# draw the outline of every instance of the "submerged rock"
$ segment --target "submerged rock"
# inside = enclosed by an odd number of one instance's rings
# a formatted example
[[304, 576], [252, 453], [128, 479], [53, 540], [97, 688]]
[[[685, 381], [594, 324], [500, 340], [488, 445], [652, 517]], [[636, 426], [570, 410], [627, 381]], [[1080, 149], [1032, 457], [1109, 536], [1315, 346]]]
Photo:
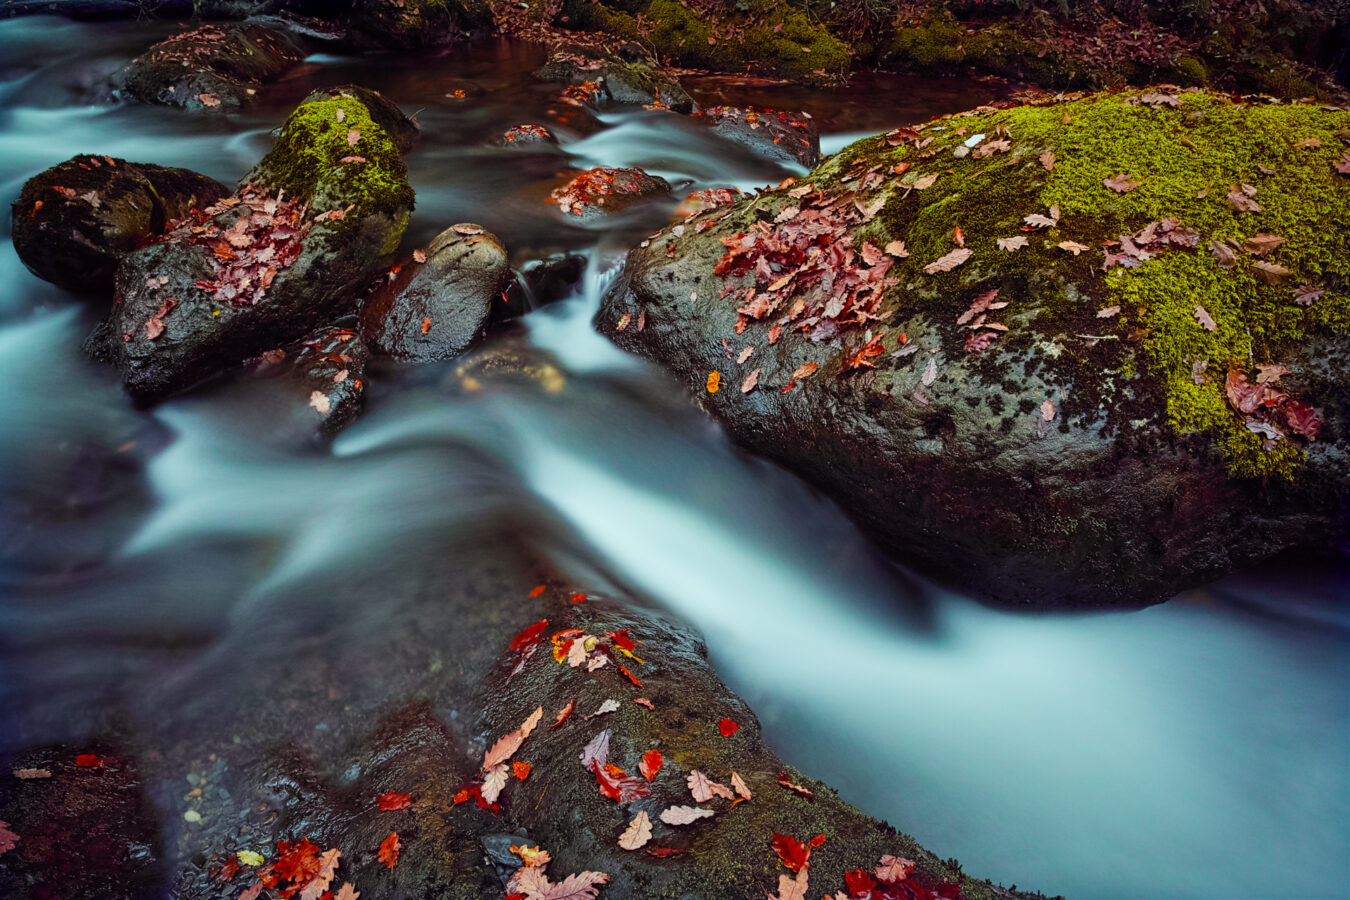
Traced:
[[373, 349], [400, 360], [422, 362], [450, 359], [461, 354], [485, 335], [495, 304], [500, 304], [512, 277], [504, 247], [496, 237], [474, 224], [457, 224], [440, 233], [426, 248], [401, 265], [392, 280], [383, 283], [362, 305], [361, 324], [364, 337]]
[[162, 235], [170, 222], [185, 217], [191, 209], [210, 205], [230, 192], [216, 181], [189, 170], [137, 163], [106, 156], [79, 155], [28, 180], [12, 208], [12, 233], [16, 254], [35, 275], [74, 291], [109, 292], [118, 263], [127, 254]]
[[613, 55], [605, 55], [591, 49], [575, 45], [566, 45], [555, 50], [538, 74], [539, 78], [580, 86], [595, 85], [596, 101], [602, 103], [658, 105], [683, 113], [693, 112], [696, 105], [679, 81], [638, 45], [628, 43]]
[[[1307, 105], [1250, 105], [1207, 94], [1152, 92], [1006, 109], [986, 108], [860, 141], [794, 185], [707, 212], [630, 253], [625, 283], [605, 300], [596, 325], [621, 345], [665, 363], [741, 443], [793, 469], [837, 498], [884, 547], [996, 602], [1040, 606], [1147, 605], [1289, 547], [1329, 549], [1346, 540], [1350, 517], [1350, 183], [1343, 171], [1350, 113]], [[641, 315], [646, 328], [615, 331], [616, 322]]]
[[820, 162], [819, 128], [809, 115], [763, 109], [722, 106], [704, 108], [697, 113], [700, 120], [708, 123], [714, 132], [767, 158], [783, 162], [799, 164], [811, 168]]
[[124, 258], [117, 272], [117, 296], [112, 314], [86, 344], [91, 354], [119, 366], [126, 389], [141, 402], [158, 400], [258, 354], [294, 340], [352, 308], [359, 293], [395, 252], [412, 207], [413, 196], [397, 141], [374, 121], [369, 108], [357, 97], [342, 94], [307, 100], [286, 121], [274, 149], [242, 180], [238, 193], [189, 216], [162, 241]]
[[123, 90], [130, 96], [145, 103], [178, 106], [193, 110], [231, 111], [240, 108], [254, 96], [259, 85], [274, 81], [302, 60], [305, 52], [286, 32], [257, 23], [203, 25], [163, 40], [132, 61], [124, 73]]

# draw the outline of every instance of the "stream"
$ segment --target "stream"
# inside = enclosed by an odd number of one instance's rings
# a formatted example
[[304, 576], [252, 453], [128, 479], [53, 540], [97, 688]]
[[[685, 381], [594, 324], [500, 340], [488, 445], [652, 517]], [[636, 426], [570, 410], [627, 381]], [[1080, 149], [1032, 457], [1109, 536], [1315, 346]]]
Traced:
[[[614, 348], [590, 322], [628, 247], [667, 222], [677, 199], [584, 225], [564, 224], [544, 199], [565, 166], [640, 166], [687, 191], [729, 185], [749, 191], [801, 172], [759, 159], [672, 113], [639, 109], [603, 112], [591, 123], [528, 75], [544, 61], [540, 49], [503, 40], [379, 60], [317, 53], [240, 116], [206, 117], [106, 100], [107, 77], [169, 29], [153, 23], [89, 24], [34, 17], [0, 22], [0, 192], [7, 207], [31, 175], [83, 151], [190, 168], [232, 184], [268, 149], [272, 130], [310, 90], [354, 81], [379, 90], [419, 120], [425, 138], [407, 162], [418, 202], [404, 248], [423, 245], [451, 222], [477, 222], [502, 238], [516, 265], [561, 250], [586, 255], [588, 270], [573, 296], [532, 311], [501, 340], [526, 341], [560, 361], [568, 387], [555, 397], [524, 389], [449, 394], [440, 387], [453, 365], [373, 371], [365, 414], [326, 448], [273, 441], [240, 387], [228, 383], [139, 412], [123, 397], [113, 371], [84, 360], [78, 345], [102, 312], [29, 274], [4, 239], [0, 258], [0, 753], [42, 741], [77, 739], [150, 655], [207, 653], [220, 629], [256, 626], [257, 599], [325, 571], [416, 553], [506, 504], [538, 504], [617, 574], [703, 631], [718, 671], [756, 712], [779, 755], [976, 875], [1071, 897], [1346, 897], [1350, 882], [1350, 564], [1283, 559], [1140, 612], [1032, 616], [987, 608], [885, 560], [834, 505], [782, 470], [738, 452], [659, 370]], [[702, 103], [751, 103], [809, 111], [820, 124], [826, 153], [859, 136], [975, 105], [1007, 89], [996, 82], [869, 76], [834, 92], [703, 76], [685, 81]], [[522, 121], [551, 125], [564, 152], [527, 153], [490, 146], [491, 137]], [[376, 598], [364, 627], [380, 627]]]

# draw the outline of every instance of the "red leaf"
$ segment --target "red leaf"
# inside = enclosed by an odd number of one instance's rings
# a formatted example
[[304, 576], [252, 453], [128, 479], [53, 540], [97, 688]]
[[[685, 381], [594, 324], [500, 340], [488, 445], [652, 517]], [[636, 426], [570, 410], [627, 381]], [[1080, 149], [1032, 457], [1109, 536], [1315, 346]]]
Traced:
[[807, 797], [813, 797], [813, 792], [806, 788], [793, 782], [789, 774], [785, 771], [779, 773], [777, 777], [778, 783], [782, 786]]
[[666, 858], [676, 855], [686, 853], [685, 849], [662, 847], [647, 847], [646, 852], [651, 855], [658, 858]]
[[846, 872], [844, 876], [846, 885], [851, 895], [865, 894], [877, 886], [877, 882], [862, 869], [858, 868], [850, 872]]
[[586, 594], [581, 592], [577, 592], [570, 595], [570, 600], [572, 604], [579, 604], [585, 602], [587, 598]]
[[575, 707], [575, 698], [572, 698], [567, 704], [559, 713], [551, 727], [556, 728], [562, 725], [571, 714]]
[[532, 598], [537, 597], [543, 594], [547, 586], [544, 584], [540, 584], [530, 591], [528, 596]]
[[622, 674], [636, 686], [641, 687], [643, 686], [641, 681], [627, 668], [619, 663], [618, 667]]
[[14, 848], [19, 839], [17, 834], [9, 830], [7, 823], [0, 821], [0, 855]]
[[104, 760], [99, 756], [95, 754], [81, 754], [76, 757], [75, 766], [99, 769], [104, 768]]
[[827, 837], [824, 833], [815, 835], [808, 843], [811, 848], [817, 848], [823, 845], [827, 841]]
[[378, 798], [377, 802], [380, 810], [385, 811], [392, 811], [404, 809], [411, 805], [411, 799], [409, 794], [390, 791], [383, 794]]
[[543, 634], [550, 620], [544, 619], [524, 629], [514, 637], [508, 648], [516, 653], [525, 651], [541, 642]]
[[529, 775], [532, 770], [532, 766], [529, 762], [516, 761], [512, 763], [513, 774], [519, 780], [525, 780]]
[[719, 733], [724, 737], [729, 737], [738, 730], [740, 726], [735, 722], [727, 718], [723, 718], [718, 724]]
[[664, 760], [659, 750], [653, 749], [642, 755], [639, 765], [639, 770], [645, 779], [649, 782], [653, 781], [659, 772], [663, 764]]
[[811, 850], [794, 837], [775, 833], [771, 841], [771, 847], [783, 863], [790, 871], [797, 872], [807, 865]]
[[388, 869], [392, 869], [397, 865], [401, 846], [397, 832], [391, 832], [387, 838], [381, 843], [378, 853], [378, 858]]

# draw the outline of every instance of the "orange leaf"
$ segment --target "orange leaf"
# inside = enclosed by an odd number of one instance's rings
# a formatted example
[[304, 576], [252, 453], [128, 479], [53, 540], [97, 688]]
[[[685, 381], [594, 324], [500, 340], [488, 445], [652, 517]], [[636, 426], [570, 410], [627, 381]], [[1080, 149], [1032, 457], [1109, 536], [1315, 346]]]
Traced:
[[432, 322], [429, 317], [424, 317], [421, 324], [421, 334], [425, 335], [428, 334], [431, 327]]
[[720, 387], [721, 376], [719, 371], [711, 371], [707, 377], [706, 382], [706, 388], [708, 393], [717, 393]]
[[653, 749], [642, 755], [639, 765], [639, 770], [645, 779], [649, 782], [653, 781], [659, 772], [664, 762], [662, 755], [657, 749]]
[[562, 725], [571, 714], [575, 707], [575, 698], [572, 698], [567, 704], [559, 713], [551, 727], [556, 728]]
[[381, 843], [378, 853], [378, 859], [389, 869], [393, 869], [397, 864], [401, 846], [397, 832], [391, 832], [387, 838]]
[[525, 780], [529, 775], [532, 769], [532, 765], [528, 762], [516, 761], [512, 763], [513, 773], [518, 780]]
[[585, 602], [587, 598], [586, 594], [581, 592], [577, 592], [570, 595], [570, 601], [574, 604], [579, 604]]
[[380, 810], [385, 811], [394, 811], [406, 808], [411, 805], [411, 799], [409, 794], [390, 791], [383, 794], [378, 798], [377, 803]]
[[528, 596], [532, 598], [537, 597], [543, 594], [547, 587], [545, 584], [541, 584], [532, 589]]

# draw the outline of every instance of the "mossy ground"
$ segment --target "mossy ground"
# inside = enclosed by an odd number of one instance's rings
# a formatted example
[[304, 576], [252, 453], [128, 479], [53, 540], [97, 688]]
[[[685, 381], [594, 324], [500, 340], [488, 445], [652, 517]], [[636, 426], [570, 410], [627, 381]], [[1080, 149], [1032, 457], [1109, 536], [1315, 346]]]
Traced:
[[[353, 207], [334, 225], [360, 221], [373, 214], [382, 213], [397, 223], [405, 220], [413, 204], [413, 191], [406, 178], [406, 168], [400, 151], [392, 137], [374, 122], [367, 107], [357, 98], [340, 95], [302, 104], [285, 123], [275, 146], [245, 179], [285, 191], [290, 196], [303, 196], [311, 205], [311, 213], [321, 212], [324, 199]], [[342, 162], [355, 156], [365, 161]]]
[[566, 7], [572, 26], [590, 30], [597, 30], [649, 44], [662, 59], [684, 66], [731, 72], [752, 70], [804, 82], [833, 82], [841, 78], [849, 66], [851, 53], [846, 45], [801, 11], [785, 4], [753, 0], [741, 11], [730, 13], [720, 19], [696, 12], [676, 0], [654, 0], [631, 13], [587, 0], [571, 0]]
[[[1350, 179], [1336, 173], [1333, 163], [1346, 151], [1339, 134], [1350, 125], [1350, 113], [1305, 104], [1237, 103], [1218, 95], [1182, 93], [1175, 108], [1142, 105], [1135, 94], [1106, 94], [1050, 106], [989, 110], [932, 123], [921, 132], [935, 141], [927, 148], [892, 147], [880, 136], [847, 147], [808, 180], [828, 183], [862, 160], [868, 165], [912, 164], [901, 183], [937, 173], [937, 184], [925, 190], [897, 190], [861, 236], [905, 240], [912, 255], [892, 269], [902, 280], [892, 299], [900, 319], [919, 313], [958, 316], [978, 289], [1002, 283], [1011, 318], [1031, 313], [1031, 331], [1006, 335], [1000, 347], [1028, 349], [1043, 338], [1065, 344], [1058, 366], [1071, 369], [1079, 402], [1120, 396], [1123, 384], [1134, 399], [1151, 398], [1178, 437], [1201, 437], [1222, 447], [1232, 476], [1290, 476], [1302, 453], [1295, 441], [1281, 441], [1268, 451], [1227, 403], [1223, 381], [1231, 365], [1251, 375], [1254, 364], [1287, 362], [1311, 336], [1350, 333]], [[1103, 271], [1101, 245], [1169, 215], [1202, 234], [1199, 248], [1169, 250], [1135, 268]], [[1263, 283], [1243, 255], [1234, 269], [1224, 269], [1208, 248], [1209, 240], [1243, 240], [1263, 231], [1286, 239], [1267, 259], [1294, 272], [1280, 284]], [[1011, 136], [1012, 151], [983, 159], [953, 157], [952, 148], [976, 134], [996, 135], [1002, 128]], [[959, 225], [974, 256], [952, 273], [927, 275], [921, 269], [953, 248], [952, 229]], [[1238, 212], [1225, 201], [1231, 185], [1255, 185], [1261, 212]], [[1057, 227], [1024, 233], [1022, 217], [1053, 206], [1063, 211]], [[1124, 194], [1108, 190], [1102, 181], [1123, 172], [1136, 176], [1141, 186]], [[1307, 308], [1294, 302], [1295, 285], [1318, 284], [1327, 291]], [[997, 237], [1028, 236], [1029, 247], [1010, 253], [996, 248]], [[1215, 319], [1215, 331], [1206, 331], [1194, 315], [1198, 303]], [[1056, 245], [1072, 240], [1091, 248], [1077, 257]], [[1208, 377], [1196, 385], [1191, 365], [1206, 361]], [[1047, 149], [1057, 157], [1050, 171], [1038, 159]], [[1119, 305], [1121, 314], [1100, 320], [1098, 310]]]

